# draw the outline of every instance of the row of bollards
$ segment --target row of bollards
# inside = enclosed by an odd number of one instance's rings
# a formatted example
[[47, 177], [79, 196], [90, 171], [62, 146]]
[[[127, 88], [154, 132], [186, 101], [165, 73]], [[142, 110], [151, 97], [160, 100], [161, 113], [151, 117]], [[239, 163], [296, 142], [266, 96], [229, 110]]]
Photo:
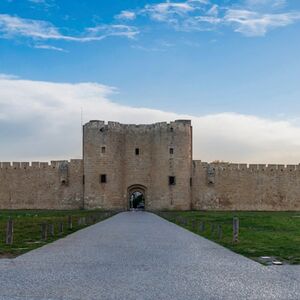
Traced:
[[[77, 225], [80, 226], [85, 226], [94, 224], [98, 221], [106, 218], [112, 216], [113, 212], [107, 212], [93, 215], [89, 215], [85, 217], [78, 217], [77, 221]], [[54, 224], [45, 222], [40, 224], [41, 232], [41, 238], [42, 240], [46, 240], [50, 237], [54, 237], [55, 235]], [[13, 219], [9, 218], [7, 222], [6, 229], [6, 235], [5, 242], [8, 246], [13, 244], [14, 232], [14, 223]], [[73, 217], [69, 215], [67, 218], [67, 226], [68, 230], [72, 230], [73, 228]], [[58, 225], [58, 235], [62, 235], [64, 232], [64, 222], [59, 222]]]
[[[222, 224], [210, 223], [210, 232], [211, 236], [213, 236], [217, 235], [217, 237], [220, 241], [223, 237], [223, 231]], [[238, 243], [239, 239], [239, 219], [238, 217], [234, 217], [232, 223], [232, 233], [233, 241], [234, 243]], [[203, 233], [206, 229], [206, 222], [202, 220], [203, 221], [197, 222], [196, 220], [192, 219], [189, 224], [190, 225], [192, 230], [194, 231], [198, 231]], [[188, 222], [186, 218], [179, 216], [173, 221], [178, 224], [182, 226], [188, 226]]]
[[[54, 232], [54, 224], [50, 223], [51, 224], [46, 223], [42, 223], [41, 226], [41, 239], [43, 240], [47, 240], [49, 236], [50, 237], [54, 237], [55, 233]], [[59, 235], [63, 234], [64, 230], [64, 224], [65, 223], [62, 222], [58, 223], [58, 235]], [[72, 229], [72, 227], [69, 227], [69, 229]]]

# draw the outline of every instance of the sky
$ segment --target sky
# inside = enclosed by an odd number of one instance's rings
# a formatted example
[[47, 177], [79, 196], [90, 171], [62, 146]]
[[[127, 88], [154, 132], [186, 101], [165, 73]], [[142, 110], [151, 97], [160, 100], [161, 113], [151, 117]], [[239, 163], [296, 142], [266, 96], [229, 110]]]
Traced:
[[81, 158], [81, 124], [92, 119], [119, 121], [125, 123], [149, 123], [186, 118], [191, 119], [194, 129], [194, 158], [209, 161], [215, 160], [246, 163], [267, 163], [298, 164], [300, 160], [300, 3], [296, 0], [187, 0], [183, 1], [105, 0], [0, 0], [0, 161], [21, 161]]

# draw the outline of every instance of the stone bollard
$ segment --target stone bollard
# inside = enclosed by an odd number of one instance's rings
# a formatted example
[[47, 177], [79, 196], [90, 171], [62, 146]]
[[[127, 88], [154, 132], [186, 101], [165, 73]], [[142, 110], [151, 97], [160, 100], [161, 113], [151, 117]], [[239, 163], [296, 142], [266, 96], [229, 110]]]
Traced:
[[78, 226], [81, 226], [82, 225], [82, 221], [81, 217], [78, 217], [77, 223], [78, 221]]
[[213, 235], [215, 231], [215, 225], [213, 222], [211, 225], [211, 235]]
[[203, 232], [205, 231], [205, 221], [201, 221], [200, 226], [200, 231]]
[[72, 216], [68, 216], [68, 229], [70, 229], [70, 231], [73, 227], [72, 220]]
[[196, 229], [196, 221], [194, 220], [193, 219], [191, 223], [192, 229], [193, 230], [195, 231]]
[[59, 234], [62, 234], [63, 232], [63, 228], [64, 226], [63, 222], [60, 222], [59, 225]]
[[234, 243], [238, 243], [239, 239], [239, 219], [238, 217], [234, 217], [233, 220], [233, 241]]
[[222, 225], [219, 224], [217, 228], [218, 239], [221, 240], [222, 238]]
[[54, 225], [52, 224], [48, 224], [48, 235], [52, 237], [54, 236]]
[[7, 220], [6, 233], [6, 244], [8, 245], [12, 245], [13, 243], [13, 228], [14, 224], [12, 219], [10, 217], [8, 221]]
[[42, 240], [47, 240], [47, 223], [42, 223], [41, 226], [41, 236]]
[[82, 225], [84, 225], [85, 227], [86, 223], [86, 217], [82, 217]]

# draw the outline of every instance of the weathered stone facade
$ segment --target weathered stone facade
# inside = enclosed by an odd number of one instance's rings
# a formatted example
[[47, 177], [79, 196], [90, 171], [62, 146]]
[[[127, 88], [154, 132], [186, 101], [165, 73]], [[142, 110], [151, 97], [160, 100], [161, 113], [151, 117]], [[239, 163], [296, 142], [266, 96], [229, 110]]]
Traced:
[[0, 209], [91, 209], [96, 208], [125, 210], [129, 208], [130, 195], [135, 192], [140, 192], [145, 196], [145, 209], [152, 210], [168, 209], [173, 210], [187, 210], [191, 209], [204, 210], [300, 210], [300, 166], [231, 164], [227, 163], [207, 163], [192, 160], [192, 127], [190, 120], [179, 120], [169, 123], [157, 123], [149, 125], [126, 125], [115, 122], [91, 121], [83, 126], [83, 159], [67, 161], [52, 161], [51, 164], [35, 162], [31, 163], [0, 163]]
[[75, 209], [83, 207], [83, 186], [82, 182], [83, 166], [82, 160], [63, 161], [53, 161], [49, 164], [45, 162], [32, 162], [31, 165], [27, 162], [15, 163], [4, 162], [0, 163], [0, 209]]
[[254, 210], [277, 211], [300, 210], [300, 165], [276, 165], [236, 164], [222, 163], [210, 164], [199, 161], [193, 161], [193, 209], [214, 210]]
[[[85, 208], [112, 208], [127, 209], [129, 204], [129, 194], [136, 189], [145, 193], [146, 209], [191, 209], [191, 193], [190, 180], [192, 168], [192, 130], [190, 121], [180, 120], [169, 123], [158, 123], [151, 125], [124, 125], [114, 122], [110, 122], [106, 125], [100, 121], [92, 121], [84, 126], [84, 174], [85, 178], [84, 193]], [[169, 176], [175, 176], [175, 185], [169, 185]], [[101, 183], [101, 174], [106, 176], [107, 182]]]

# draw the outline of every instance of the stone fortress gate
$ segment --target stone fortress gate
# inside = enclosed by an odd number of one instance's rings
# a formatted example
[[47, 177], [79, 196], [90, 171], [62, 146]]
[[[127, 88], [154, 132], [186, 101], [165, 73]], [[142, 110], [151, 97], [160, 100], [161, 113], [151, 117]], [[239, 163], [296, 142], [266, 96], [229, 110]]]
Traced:
[[191, 188], [190, 184], [192, 173], [192, 129], [190, 121], [178, 120], [169, 124], [165, 123], [158, 123], [150, 125], [123, 125], [118, 123], [110, 122], [106, 125], [101, 121], [92, 121], [84, 126], [83, 143], [83, 157], [85, 184], [84, 189], [84, 203], [86, 208], [93, 208], [98, 207], [128, 209], [130, 197], [133, 192], [137, 191], [143, 194], [145, 198], [145, 208], [150, 210], [161, 209], [168, 209], [187, 210], [191, 208]]
[[147, 210], [188, 210], [192, 209], [211, 210], [300, 210], [300, 165], [280, 165], [221, 163], [206, 163], [192, 158], [192, 128], [190, 120], [178, 120], [169, 123], [164, 122], [147, 125], [128, 125], [115, 122], [91, 121], [83, 126], [83, 159], [72, 159], [68, 161], [34, 162], [0, 162], [0, 209], [92, 209], [97, 208], [106, 209], [127, 210], [133, 207], [143, 207]]

